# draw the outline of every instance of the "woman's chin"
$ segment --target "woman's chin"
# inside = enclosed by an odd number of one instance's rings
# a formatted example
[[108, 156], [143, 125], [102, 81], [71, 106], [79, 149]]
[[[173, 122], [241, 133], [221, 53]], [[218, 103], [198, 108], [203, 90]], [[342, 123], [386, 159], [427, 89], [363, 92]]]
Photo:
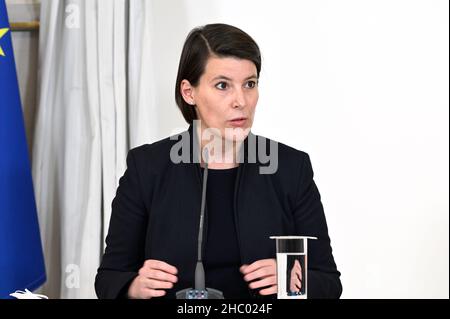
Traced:
[[226, 128], [224, 134], [224, 139], [229, 142], [242, 142], [245, 140], [249, 133], [251, 128], [244, 128], [238, 127], [240, 128]]

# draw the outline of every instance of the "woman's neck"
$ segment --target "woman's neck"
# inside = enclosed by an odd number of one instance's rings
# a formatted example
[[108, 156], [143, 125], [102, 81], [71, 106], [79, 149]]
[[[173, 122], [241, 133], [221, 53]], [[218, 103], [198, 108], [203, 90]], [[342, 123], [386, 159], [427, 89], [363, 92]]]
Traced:
[[[217, 135], [213, 135], [212, 138], [208, 133], [206, 136], [202, 133], [206, 130], [202, 129], [200, 134], [200, 128], [197, 131], [197, 137], [201, 137], [210, 138], [209, 140], [204, 140], [199, 138], [196, 140], [200, 141], [201, 149], [200, 154], [205, 154], [206, 149], [208, 150], [208, 168], [215, 169], [225, 169], [234, 168], [239, 166], [238, 158], [237, 155], [242, 145], [242, 141], [234, 141], [228, 140], [223, 137]], [[205, 159], [205, 155], [203, 155], [200, 159], [201, 166], [204, 167]]]

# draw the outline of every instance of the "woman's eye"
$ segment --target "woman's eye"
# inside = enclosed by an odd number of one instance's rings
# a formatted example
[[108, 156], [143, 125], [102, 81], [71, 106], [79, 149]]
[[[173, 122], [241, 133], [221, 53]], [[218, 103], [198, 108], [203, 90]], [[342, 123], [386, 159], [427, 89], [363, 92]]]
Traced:
[[216, 83], [216, 88], [220, 89], [218, 90], [223, 90], [227, 88], [227, 83], [225, 82], [221, 82], [217, 84]]
[[256, 86], [256, 82], [254, 81], [251, 81], [247, 82], [247, 87], [251, 88], [255, 88]]

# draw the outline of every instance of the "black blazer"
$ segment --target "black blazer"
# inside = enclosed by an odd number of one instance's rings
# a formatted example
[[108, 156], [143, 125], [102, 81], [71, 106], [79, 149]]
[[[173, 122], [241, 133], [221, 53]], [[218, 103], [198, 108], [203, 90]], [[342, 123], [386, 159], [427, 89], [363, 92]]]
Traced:
[[[145, 260], [152, 259], [164, 261], [178, 268], [178, 282], [166, 293], [165, 298], [174, 298], [177, 291], [194, 286], [194, 271], [196, 263], [199, 220], [201, 201], [201, 166], [197, 163], [173, 163], [170, 159], [170, 150], [177, 140], [167, 138], [149, 145], [144, 145], [129, 151], [127, 158], [127, 170], [120, 180], [116, 195], [112, 203], [112, 212], [104, 255], [95, 280], [95, 289], [99, 298], [115, 298], [124, 297], [132, 280], [136, 277]], [[308, 242], [308, 298], [339, 298], [342, 291], [339, 272], [334, 261], [324, 212], [319, 192], [313, 179], [313, 171], [308, 154], [278, 142], [278, 168], [275, 174], [260, 174], [259, 168], [264, 165], [259, 161], [253, 161], [248, 153], [248, 136], [244, 142], [244, 162], [239, 165], [236, 181], [234, 201], [236, 228], [242, 264], [250, 264], [257, 260], [276, 257], [275, 242], [268, 236], [285, 235], [302, 235], [319, 237]], [[190, 159], [194, 157], [193, 147], [195, 139], [190, 138]], [[193, 136], [193, 125], [180, 136]], [[206, 208], [205, 229], [208, 224]], [[260, 297], [250, 289], [253, 297]]]

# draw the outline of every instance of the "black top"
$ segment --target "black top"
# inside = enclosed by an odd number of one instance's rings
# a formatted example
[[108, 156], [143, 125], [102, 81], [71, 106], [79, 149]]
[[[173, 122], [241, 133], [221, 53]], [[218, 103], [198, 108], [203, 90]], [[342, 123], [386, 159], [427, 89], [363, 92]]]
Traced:
[[206, 280], [206, 287], [217, 289], [223, 292], [225, 298], [250, 298], [248, 287], [239, 270], [241, 264], [241, 260], [236, 231], [236, 226], [234, 218], [233, 200], [236, 176], [238, 167], [229, 169], [209, 169], [208, 174], [206, 198], [207, 208], [207, 222], [204, 263]]

